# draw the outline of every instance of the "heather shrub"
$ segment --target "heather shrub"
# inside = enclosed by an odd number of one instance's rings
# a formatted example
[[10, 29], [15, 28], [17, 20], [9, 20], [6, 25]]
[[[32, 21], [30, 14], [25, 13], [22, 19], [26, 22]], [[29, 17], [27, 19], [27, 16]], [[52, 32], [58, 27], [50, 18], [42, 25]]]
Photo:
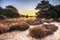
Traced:
[[42, 22], [38, 20], [27, 20], [26, 22], [31, 25], [37, 25], [42, 24]]
[[10, 28], [10, 32], [11, 31], [17, 30], [24, 31], [28, 29], [30, 25], [28, 23], [24, 22], [20, 22]]
[[48, 25], [44, 24], [42, 25], [48, 29], [52, 30], [54, 33], [58, 28], [58, 27], [54, 25], [50, 24]]
[[11, 27], [8, 26], [0, 26], [0, 34], [4, 33], [9, 32], [9, 28]]
[[29, 30], [29, 32], [30, 30], [29, 35], [35, 38], [44, 38], [44, 37], [49, 35], [54, 33], [52, 32], [54, 31], [49, 30], [51, 29], [46, 29], [45, 27], [41, 26], [36, 26], [38, 27], [34, 27]]
[[18, 24], [18, 29], [21, 31], [27, 30], [28, 29], [30, 25], [29, 24], [25, 22], [22, 22]]

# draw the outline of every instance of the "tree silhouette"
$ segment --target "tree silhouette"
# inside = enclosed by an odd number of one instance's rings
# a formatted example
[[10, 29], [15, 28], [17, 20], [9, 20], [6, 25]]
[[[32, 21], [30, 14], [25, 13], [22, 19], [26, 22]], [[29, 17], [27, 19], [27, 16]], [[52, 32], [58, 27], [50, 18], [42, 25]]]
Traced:
[[26, 15], [26, 19], [27, 18], [30, 16]]
[[60, 5], [52, 6], [54, 5], [49, 4], [49, 2], [47, 1], [43, 1], [45, 0], [41, 1], [41, 3], [39, 3], [35, 9], [38, 10], [40, 10], [35, 14], [37, 14], [37, 18], [42, 18], [49, 19], [53, 18], [55, 20], [59, 20], [60, 16]]
[[16, 12], [18, 12], [16, 8], [13, 6], [9, 5], [5, 7], [8, 9], [10, 9]]
[[47, 1], [43, 0], [43, 1], [40, 2], [42, 3], [38, 3], [37, 7], [34, 9], [39, 10], [37, 14], [38, 14], [37, 17], [38, 18], [43, 18], [47, 15], [46, 14], [51, 6], [53, 5], [49, 4], [49, 1]]
[[10, 6], [6, 6], [5, 10], [7, 11], [4, 11], [8, 14], [5, 15], [10, 18], [15, 18], [20, 17], [20, 14], [19, 14], [17, 9], [13, 6], [9, 5]]
[[19, 18], [20, 16], [20, 14], [19, 14], [17, 9], [13, 6], [9, 5], [8, 7], [7, 5], [5, 9], [4, 9], [0, 7], [0, 14], [1, 18], [3, 17], [7, 18], [5, 17], [10, 18]]
[[56, 17], [59, 18], [60, 18], [60, 5], [56, 5], [55, 7], [55, 11], [56, 11], [58, 16]]
[[3, 10], [4, 9], [0, 7], [0, 19], [3, 19], [7, 18], [4, 14]]

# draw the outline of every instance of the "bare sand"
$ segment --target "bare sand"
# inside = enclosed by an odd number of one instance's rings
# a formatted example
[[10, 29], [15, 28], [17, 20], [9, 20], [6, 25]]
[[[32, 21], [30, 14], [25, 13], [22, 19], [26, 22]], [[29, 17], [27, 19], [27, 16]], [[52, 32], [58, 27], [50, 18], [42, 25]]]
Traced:
[[[29, 35], [29, 29], [25, 31], [14, 31], [2, 34], [0, 34], [0, 40], [60, 40], [60, 23], [50, 23], [52, 24], [56, 24], [54, 25], [58, 26], [58, 30], [55, 32], [53, 33], [55, 34], [53, 34], [41, 39], [37, 39], [33, 38], [30, 36]], [[30, 26], [30, 28], [31, 28], [35, 26]]]

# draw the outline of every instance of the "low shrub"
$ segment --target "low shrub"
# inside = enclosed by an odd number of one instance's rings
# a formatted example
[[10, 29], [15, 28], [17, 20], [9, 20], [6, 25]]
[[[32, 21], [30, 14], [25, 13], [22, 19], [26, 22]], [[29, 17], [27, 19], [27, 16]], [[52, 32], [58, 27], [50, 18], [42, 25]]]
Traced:
[[9, 31], [15, 31], [17, 29], [17, 25], [14, 25], [10, 27]]
[[50, 24], [48, 25], [44, 24], [42, 25], [48, 29], [52, 30], [54, 33], [58, 28], [58, 27], [54, 25]]
[[30, 25], [28, 23], [24, 22], [21, 22], [11, 27], [10, 30], [11, 31], [17, 30], [24, 31], [28, 29]]
[[29, 35], [35, 38], [42, 38], [51, 34], [53, 34], [53, 32], [49, 29], [44, 28], [46, 27], [40, 26], [36, 26], [38, 27], [34, 27], [29, 30], [29, 32], [30, 30]]
[[42, 22], [38, 20], [30, 20], [26, 21], [28, 24], [33, 25], [37, 25], [42, 24]]
[[10, 27], [6, 26], [0, 26], [0, 34], [4, 33], [9, 32]]
[[22, 22], [17, 25], [18, 26], [17, 30], [18, 29], [21, 31], [27, 30], [30, 26], [29, 24], [25, 22]]

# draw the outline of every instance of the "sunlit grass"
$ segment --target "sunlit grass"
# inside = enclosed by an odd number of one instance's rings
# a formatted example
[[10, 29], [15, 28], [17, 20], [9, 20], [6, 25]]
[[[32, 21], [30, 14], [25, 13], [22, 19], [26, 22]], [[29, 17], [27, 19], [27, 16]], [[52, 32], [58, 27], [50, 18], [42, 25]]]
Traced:
[[16, 24], [16, 22], [7, 22], [3, 23], [0, 23], [0, 26], [10, 26]]
[[[24, 21], [31, 20], [35, 20], [37, 18], [33, 17], [31, 17], [25, 18], [27, 17], [22, 17], [20, 18], [14, 18], [10, 19], [10, 18], [5, 20], [8, 20], [4, 22], [2, 22], [1, 21], [0, 26], [9, 26], [14, 25], [18, 22], [17, 21], [23, 20]], [[4, 20], [3, 19], [3, 21], [4, 21]]]
[[36, 18], [35, 17], [31, 17], [25, 18], [26, 17], [21, 17], [20, 20], [35, 20]]

